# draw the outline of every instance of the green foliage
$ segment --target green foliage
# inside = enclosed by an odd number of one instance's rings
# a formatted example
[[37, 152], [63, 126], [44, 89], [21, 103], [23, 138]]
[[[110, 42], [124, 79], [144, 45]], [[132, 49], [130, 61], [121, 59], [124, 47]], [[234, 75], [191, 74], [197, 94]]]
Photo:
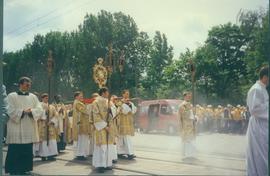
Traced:
[[173, 53], [173, 49], [172, 46], [168, 46], [167, 39], [165, 35], [166, 34], [162, 34], [158, 31], [157, 31], [154, 37], [152, 46], [150, 52], [150, 58], [148, 59], [146, 72], [147, 76], [145, 78], [143, 82], [143, 85], [146, 89], [149, 94], [148, 97], [158, 98], [157, 93], [159, 88], [163, 87], [163, 85], [167, 82], [164, 80], [165, 76], [165, 70], [166, 66], [172, 64]]
[[[110, 86], [112, 93], [119, 95], [122, 89], [130, 89], [132, 94], [143, 99], [166, 98], [179, 98], [184, 90], [191, 90], [190, 59], [194, 62], [196, 69], [196, 103], [233, 104], [244, 103], [247, 91], [257, 78], [256, 72], [261, 66], [269, 61], [270, 51], [269, 11], [240, 11], [237, 24], [228, 23], [212, 27], [209, 31], [207, 38], [204, 44], [193, 51], [187, 49], [181, 53], [178, 59], [173, 59], [173, 47], [169, 45], [165, 35], [158, 31], [152, 39], [144, 32], [139, 30], [133, 18], [120, 12], [112, 13], [103, 10], [97, 15], [87, 14], [77, 30], [70, 32], [61, 32], [53, 31], [43, 35], [37, 34], [34, 38], [33, 42], [26, 44], [24, 48], [15, 52], [4, 53], [4, 60], [7, 64], [4, 68], [4, 81], [9, 92], [15, 90], [14, 84], [23, 75], [33, 78], [33, 90], [42, 93], [48, 90], [47, 70], [46, 70], [48, 50], [52, 50], [55, 63], [52, 88], [52, 94], [62, 94], [65, 100], [72, 100], [74, 90], [83, 90], [87, 97], [99, 89], [92, 79], [93, 75], [92, 69], [98, 58], [101, 57], [108, 61], [109, 44], [113, 45], [113, 73], [110, 79]], [[118, 63], [122, 51], [124, 51], [125, 63], [123, 72], [119, 71]]]
[[193, 52], [188, 50], [180, 54], [179, 60], [174, 61], [171, 65], [167, 66], [165, 70], [165, 78], [169, 86], [164, 89], [165, 95], [170, 95], [170, 91], [177, 91], [181, 92], [184, 90], [191, 89], [191, 82], [190, 84], [191, 75], [187, 69], [190, 59], [194, 60], [196, 67], [196, 102], [202, 104], [204, 103], [225, 104], [229, 103], [234, 104], [244, 104], [246, 95], [249, 88], [258, 78], [256, 71], [263, 65], [269, 61], [270, 51], [269, 14], [269, 9], [267, 13], [260, 11], [244, 11], [239, 13], [239, 25], [229, 23], [213, 27], [209, 31], [207, 39], [204, 44]]
[[[34, 38], [33, 42], [25, 46], [22, 50], [15, 52], [5, 53], [4, 58], [7, 65], [4, 69], [4, 79], [9, 91], [16, 89], [12, 85], [17, 82], [18, 78], [23, 75], [30, 76], [33, 80], [33, 90], [40, 92], [47, 92], [48, 88], [47, 73], [46, 66], [47, 62], [48, 50], [52, 50], [55, 63], [53, 78], [52, 94], [61, 93], [65, 99], [71, 99], [75, 90], [81, 90], [85, 92], [86, 96], [90, 96], [92, 93], [97, 91], [97, 85], [93, 82], [92, 67], [96, 62], [98, 57], [102, 57], [108, 59], [109, 44], [113, 45], [114, 72], [111, 78], [111, 87], [113, 93], [120, 93], [120, 89], [126, 88], [131, 89], [133, 93], [135, 92], [136, 78], [138, 81], [141, 73], [145, 71], [145, 64], [150, 49], [151, 41], [146, 33], [138, 31], [136, 24], [132, 18], [120, 12], [112, 14], [106, 11], [102, 11], [96, 16], [87, 14], [84, 19], [83, 23], [79, 25], [78, 30], [69, 33], [51, 32], [43, 36], [38, 34]], [[125, 64], [124, 73], [120, 74], [117, 66], [122, 49], [125, 53]], [[16, 74], [13, 73], [16, 69]]]

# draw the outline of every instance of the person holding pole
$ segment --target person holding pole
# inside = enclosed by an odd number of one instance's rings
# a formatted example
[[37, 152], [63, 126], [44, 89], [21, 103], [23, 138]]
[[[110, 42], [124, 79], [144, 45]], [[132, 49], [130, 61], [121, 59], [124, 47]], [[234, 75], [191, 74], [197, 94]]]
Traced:
[[57, 146], [59, 154], [62, 150], [65, 150], [67, 138], [67, 117], [66, 108], [63, 102], [62, 103], [62, 98], [60, 94], [54, 96], [54, 101], [53, 105], [55, 108], [58, 114], [58, 127], [57, 132], [58, 130], [57, 142]]
[[122, 93], [123, 98], [122, 101], [121, 110], [119, 115], [120, 121], [120, 125], [118, 143], [117, 147], [118, 147], [117, 151], [119, 158], [126, 158], [125, 154], [126, 155], [128, 160], [132, 160], [137, 157], [134, 155], [134, 151], [132, 142], [131, 138], [135, 135], [134, 124], [134, 114], [136, 113], [137, 109], [137, 107], [130, 101], [130, 97], [129, 90], [123, 90]]
[[107, 170], [111, 170], [112, 168], [112, 162], [114, 154], [114, 147], [115, 139], [114, 130], [112, 126], [113, 121], [113, 117], [111, 109], [111, 103], [109, 100], [109, 90], [104, 87], [99, 90], [99, 97], [97, 97], [93, 104], [92, 110], [93, 114], [93, 118], [95, 130], [94, 139], [95, 137], [95, 143], [94, 148], [92, 165], [96, 168], [99, 173], [104, 173], [106, 169]]
[[194, 123], [196, 120], [193, 110], [193, 106], [191, 102], [192, 98], [192, 93], [190, 92], [185, 92], [183, 93], [184, 97], [184, 101], [181, 104], [179, 110], [179, 116], [178, 114], [179, 119], [180, 131], [183, 145], [182, 150], [183, 148], [183, 157], [184, 161], [189, 161], [195, 159], [195, 150], [196, 152], [195, 144], [196, 132], [195, 123]]
[[75, 92], [74, 96], [75, 100], [73, 106], [73, 137], [75, 152], [75, 156], [76, 156], [78, 160], [86, 160], [86, 158], [89, 154], [89, 132], [90, 128], [89, 121], [89, 114], [87, 113], [87, 109], [85, 104], [83, 102], [83, 93], [79, 91], [77, 92]]
[[[53, 105], [49, 105], [48, 100], [48, 96], [50, 96], [46, 93], [45, 93], [41, 95], [42, 101], [42, 103], [41, 103], [44, 110], [43, 116], [41, 117], [39, 125], [39, 135], [41, 143], [40, 142], [39, 152], [39, 156], [41, 156], [42, 160], [43, 161], [50, 160], [48, 161], [53, 161], [55, 160], [54, 156], [58, 155], [57, 142], [56, 140], [57, 136], [57, 131], [58, 121], [57, 117], [58, 115], [56, 110], [54, 106]], [[46, 134], [48, 130], [49, 134]]]

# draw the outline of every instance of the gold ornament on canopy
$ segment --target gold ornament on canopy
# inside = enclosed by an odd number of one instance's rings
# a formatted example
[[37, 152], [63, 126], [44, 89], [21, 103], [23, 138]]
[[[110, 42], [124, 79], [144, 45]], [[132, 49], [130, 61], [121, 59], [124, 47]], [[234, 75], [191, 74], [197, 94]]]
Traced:
[[105, 86], [108, 78], [108, 72], [105, 66], [104, 67], [104, 62], [103, 58], [98, 58], [97, 63], [94, 65], [93, 70], [93, 77], [94, 81], [98, 84], [99, 88], [101, 88]]
[[125, 57], [124, 52], [122, 49], [119, 61], [119, 71], [122, 72], [123, 72], [124, 68]]

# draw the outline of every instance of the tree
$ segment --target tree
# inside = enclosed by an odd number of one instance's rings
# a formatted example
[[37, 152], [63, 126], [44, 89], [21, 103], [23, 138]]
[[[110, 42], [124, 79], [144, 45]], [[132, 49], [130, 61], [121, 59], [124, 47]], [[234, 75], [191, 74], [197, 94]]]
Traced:
[[[164, 82], [166, 82], [165, 87], [163, 84], [163, 90], [161, 88], [160, 92], [160, 96], [172, 98], [176, 98], [180, 97], [183, 91], [191, 90], [192, 83], [191, 80], [191, 74], [189, 68], [189, 66], [190, 60], [194, 58], [194, 52], [190, 51], [188, 47], [184, 53], [180, 53], [179, 59], [175, 60], [172, 61], [170, 65], [166, 66], [164, 70]], [[162, 94], [163, 91], [163, 95]]]
[[155, 98], [157, 97], [156, 93], [160, 86], [165, 83], [163, 78], [164, 78], [164, 68], [172, 63], [173, 53], [173, 47], [168, 45], [166, 36], [158, 31], [157, 31], [155, 37], [154, 35], [153, 44], [150, 53], [150, 57], [148, 60], [146, 73], [147, 75], [142, 86], [146, 88], [148, 93], [149, 93], [149, 97]]
[[[237, 24], [228, 23], [215, 26], [210, 29], [205, 43], [193, 51], [188, 49], [180, 54], [179, 59], [173, 60], [173, 47], [168, 44], [166, 35], [156, 31], [154, 38], [150, 38], [147, 33], [139, 30], [133, 18], [120, 12], [112, 13], [102, 10], [97, 15], [87, 14], [77, 29], [71, 32], [62, 32], [52, 31], [44, 35], [37, 34], [31, 43], [27, 43], [23, 48], [15, 52], [4, 52], [4, 60], [7, 64], [4, 68], [4, 82], [7, 87], [8, 92], [16, 90], [14, 85], [21, 76], [30, 76], [33, 80], [33, 90], [42, 93], [48, 91], [47, 65], [48, 50], [52, 50], [55, 63], [52, 88], [54, 94], [62, 94], [65, 100], [72, 100], [74, 90], [82, 90], [86, 97], [97, 91], [98, 87], [93, 80], [92, 68], [99, 57], [103, 57], [108, 65], [109, 44], [113, 49], [113, 67], [114, 71], [111, 77], [111, 92], [118, 95], [122, 89], [130, 89], [132, 94], [144, 99], [165, 98], [178, 98], [183, 90], [191, 90], [191, 76], [188, 67], [190, 58], [194, 61], [196, 68], [196, 87], [197, 103], [235, 104], [244, 103], [247, 91], [257, 78], [256, 71], [270, 59], [269, 9], [266, 11], [240, 11]], [[119, 70], [118, 65], [121, 54], [124, 54], [125, 61], [123, 72]]]
[[262, 65], [267, 64], [270, 58], [270, 43], [269, 20], [269, 8], [266, 12], [261, 9], [260, 11], [241, 11], [240, 15], [239, 16], [239, 21], [241, 30], [245, 35], [248, 39], [246, 46], [244, 47], [245, 51], [245, 55], [244, 59], [247, 64], [247, 69], [249, 81], [247, 83], [248, 87], [249, 86], [254, 83], [255, 80], [258, 79], [258, 75], [256, 74]]
[[[55, 62], [55, 66], [53, 75], [52, 94], [62, 94], [65, 99], [72, 99], [74, 90], [84, 90], [85, 96], [89, 96], [98, 89], [92, 78], [93, 77], [92, 68], [99, 57], [103, 57], [108, 62], [109, 45], [112, 44], [113, 48], [114, 72], [111, 78], [113, 93], [120, 93], [121, 89], [126, 88], [130, 89], [135, 94], [136, 86], [140, 84], [139, 79], [141, 73], [145, 71], [145, 62], [149, 56], [149, 52], [151, 45], [151, 40], [146, 33], [138, 31], [137, 25], [131, 17], [120, 12], [116, 13], [111, 13], [103, 10], [97, 15], [86, 14], [83, 23], [79, 26], [77, 30], [70, 32], [56, 32], [52, 31], [44, 35], [37, 34], [34, 38], [33, 42], [29, 43], [22, 49], [16, 52], [5, 53], [4, 59], [7, 64], [5, 68], [5, 83], [9, 91], [14, 90], [13, 83], [16, 83], [20, 76], [28, 76], [32, 78], [33, 82], [33, 91], [43, 92], [47, 92], [48, 88], [47, 79], [47, 64], [48, 50], [52, 50]], [[124, 73], [120, 74], [119, 70], [117, 66], [122, 51], [124, 51], [125, 57], [125, 64]], [[16, 74], [13, 73], [16, 69]]]
[[[244, 53], [242, 49], [246, 42], [244, 34], [240, 30], [239, 26], [231, 24], [232, 23], [227, 23], [227, 24], [214, 27], [209, 31], [208, 37], [205, 44], [210, 46], [205, 49], [211, 48], [214, 52], [216, 57], [214, 61], [213, 67], [209, 68], [218, 68], [218, 70], [213, 71], [211, 75], [204, 75], [209, 77], [213, 81], [215, 93], [223, 100], [229, 98], [233, 99], [236, 98], [238, 99], [240, 97], [236, 97], [238, 84], [240, 79], [244, 77], [247, 74], [246, 69], [246, 65], [243, 59]], [[208, 58], [200, 57], [207, 62]], [[231, 90], [237, 90], [236, 92]]]

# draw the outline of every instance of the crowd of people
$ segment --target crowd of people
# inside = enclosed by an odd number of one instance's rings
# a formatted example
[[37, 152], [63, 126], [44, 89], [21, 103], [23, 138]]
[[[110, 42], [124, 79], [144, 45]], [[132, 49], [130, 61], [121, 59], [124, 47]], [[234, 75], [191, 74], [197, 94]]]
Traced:
[[237, 105], [235, 107], [229, 104], [226, 107], [219, 105], [216, 107], [211, 106], [213, 105], [203, 105], [205, 106], [196, 105], [196, 116], [198, 121], [197, 124], [197, 133], [206, 132], [231, 133], [238, 134], [245, 134], [246, 132], [250, 115], [246, 107], [246, 106]]

